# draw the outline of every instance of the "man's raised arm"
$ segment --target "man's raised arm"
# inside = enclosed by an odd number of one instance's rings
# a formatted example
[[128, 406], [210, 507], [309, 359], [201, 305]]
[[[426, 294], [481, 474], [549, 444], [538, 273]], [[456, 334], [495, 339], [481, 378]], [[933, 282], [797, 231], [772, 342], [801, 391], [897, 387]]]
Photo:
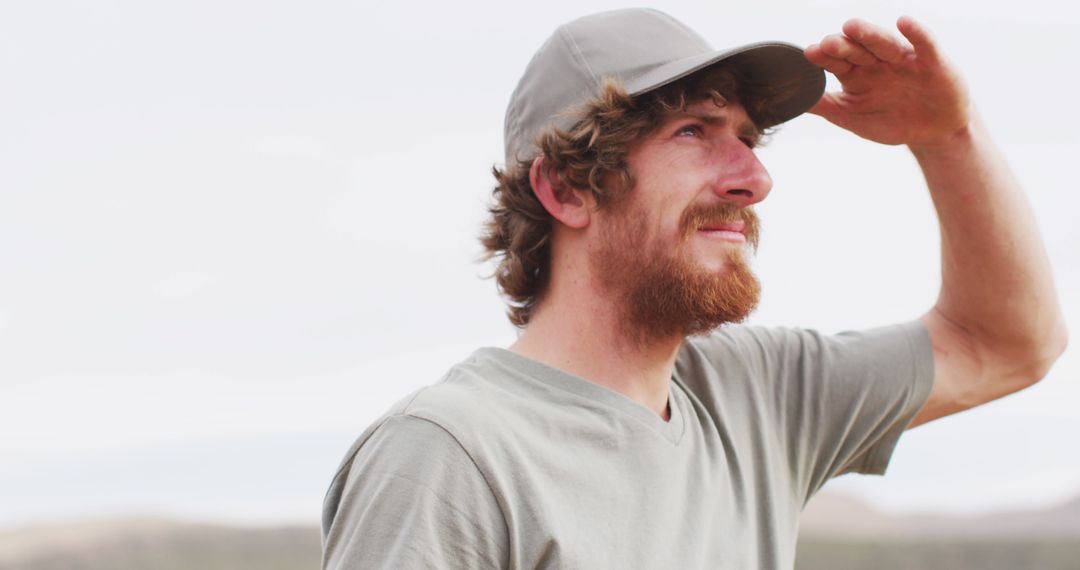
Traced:
[[937, 302], [924, 318], [934, 350], [935, 379], [930, 398], [911, 425], [924, 423], [992, 400], [1027, 387], [1042, 378], [1065, 348], [1067, 336], [1047, 257], [1032, 212], [1022, 190], [975, 113], [962, 80], [940, 52], [928, 32], [912, 18], [902, 17], [896, 25], [907, 42], [882, 28], [856, 19], [845, 23], [842, 34], [832, 35], [806, 49], [806, 58], [837, 76], [843, 92], [826, 94], [812, 112], [860, 136], [884, 144], [908, 144], [924, 173], [941, 227], [942, 286]]

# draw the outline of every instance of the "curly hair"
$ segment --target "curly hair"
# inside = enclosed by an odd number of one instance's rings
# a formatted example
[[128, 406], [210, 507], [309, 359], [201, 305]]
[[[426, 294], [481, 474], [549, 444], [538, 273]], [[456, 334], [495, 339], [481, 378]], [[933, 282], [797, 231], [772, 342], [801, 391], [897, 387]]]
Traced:
[[[535, 143], [562, 184], [591, 192], [600, 208], [624, 197], [634, 187], [634, 177], [627, 163], [627, 156], [634, 145], [656, 129], [671, 115], [698, 101], [711, 99], [721, 106], [728, 101], [738, 101], [760, 131], [779, 123], [770, 113], [770, 102], [785, 97], [795, 89], [795, 84], [756, 83], [735, 65], [722, 64], [636, 97], [631, 97], [617, 81], [606, 79], [602, 83], [599, 95], [578, 110], [574, 126], [565, 131], [552, 127], [542, 133]], [[552, 217], [534, 195], [530, 182], [531, 159], [492, 169], [497, 184], [493, 191], [488, 220], [481, 235], [485, 259], [498, 258], [494, 273], [498, 288], [509, 301], [508, 317], [515, 326], [525, 327], [546, 290], [550, 275]]]

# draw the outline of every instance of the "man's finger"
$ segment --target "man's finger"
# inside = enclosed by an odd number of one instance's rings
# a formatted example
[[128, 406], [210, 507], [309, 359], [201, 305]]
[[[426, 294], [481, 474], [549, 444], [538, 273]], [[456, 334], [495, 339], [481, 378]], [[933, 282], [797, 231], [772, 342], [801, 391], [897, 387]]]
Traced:
[[881, 61], [864, 47], [843, 35], [836, 34], [828, 36], [821, 41], [820, 46], [823, 53], [837, 59], [842, 59], [856, 65], [870, 65], [878, 63]]
[[847, 37], [861, 45], [880, 60], [891, 63], [896, 63], [901, 61], [910, 48], [892, 33], [885, 29], [860, 19], [850, 19], [841, 28]]
[[838, 76], [848, 73], [854, 68], [853, 64], [846, 60], [833, 57], [823, 52], [819, 44], [814, 44], [804, 49], [804, 54], [808, 61]]
[[917, 56], [924, 61], [935, 63], [939, 62], [940, 58], [936, 43], [928, 30], [914, 19], [909, 16], [902, 16], [897, 22], [897, 29], [911, 42]]

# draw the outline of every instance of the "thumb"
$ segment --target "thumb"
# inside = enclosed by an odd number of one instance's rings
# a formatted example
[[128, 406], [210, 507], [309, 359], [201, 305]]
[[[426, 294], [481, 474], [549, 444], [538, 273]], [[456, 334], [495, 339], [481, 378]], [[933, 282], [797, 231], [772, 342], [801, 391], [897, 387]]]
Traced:
[[833, 93], [825, 93], [815, 105], [807, 111], [810, 113], [819, 116], [835, 124], [840, 125], [842, 118], [843, 112], [839, 103], [837, 94]]

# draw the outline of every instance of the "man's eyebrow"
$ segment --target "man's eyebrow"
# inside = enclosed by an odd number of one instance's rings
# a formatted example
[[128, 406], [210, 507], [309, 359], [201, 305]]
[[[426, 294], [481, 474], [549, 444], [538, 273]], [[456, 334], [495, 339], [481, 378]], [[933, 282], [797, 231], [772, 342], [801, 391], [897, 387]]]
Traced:
[[[693, 118], [711, 126], [722, 126], [728, 123], [729, 119], [728, 114], [716, 114], [697, 111], [684, 110], [677, 115]], [[763, 132], [750, 120], [746, 120], [741, 122], [737, 129], [740, 138], [746, 138], [756, 142], [760, 140], [763, 136]]]

